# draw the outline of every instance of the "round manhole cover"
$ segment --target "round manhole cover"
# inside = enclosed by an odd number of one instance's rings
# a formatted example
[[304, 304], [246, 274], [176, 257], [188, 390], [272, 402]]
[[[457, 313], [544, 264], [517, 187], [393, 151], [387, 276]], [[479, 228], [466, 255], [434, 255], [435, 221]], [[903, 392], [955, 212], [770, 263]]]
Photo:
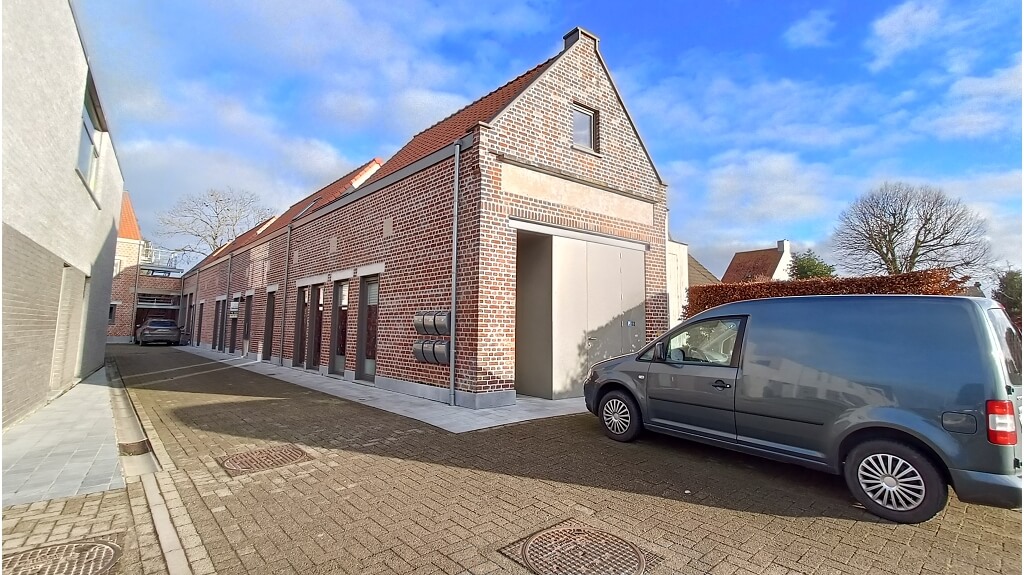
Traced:
[[121, 548], [114, 543], [103, 541], [89, 541], [51, 545], [18, 553], [4, 557], [2, 563], [4, 575], [101, 575], [109, 572], [115, 565], [121, 554]]
[[642, 575], [646, 568], [646, 558], [638, 547], [610, 533], [583, 527], [557, 527], [536, 533], [527, 540], [523, 547], [523, 557], [527, 567], [537, 575], [559, 575], [570, 573], [577, 575]]
[[311, 459], [307, 453], [295, 445], [284, 445], [258, 449], [229, 456], [223, 459], [222, 466], [230, 473], [243, 473], [267, 469], [304, 461]]

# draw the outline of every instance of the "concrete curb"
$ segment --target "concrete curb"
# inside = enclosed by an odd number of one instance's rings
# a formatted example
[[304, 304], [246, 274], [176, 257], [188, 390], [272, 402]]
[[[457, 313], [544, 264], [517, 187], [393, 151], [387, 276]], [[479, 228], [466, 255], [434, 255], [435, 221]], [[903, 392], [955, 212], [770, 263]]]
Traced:
[[[147, 417], [145, 431], [143, 427], [143, 415], [138, 411], [126, 389], [115, 361], [108, 359], [106, 365], [121, 463], [126, 477], [137, 477], [141, 481], [146, 505], [149, 510], [159, 546], [169, 575], [194, 575], [179, 535], [179, 528], [175, 523], [170, 506], [175, 505], [173, 511], [182, 527], [194, 528], [171, 479], [161, 469], [161, 464], [157, 456], [157, 451], [170, 461]], [[199, 556], [208, 557], [203, 549]]]

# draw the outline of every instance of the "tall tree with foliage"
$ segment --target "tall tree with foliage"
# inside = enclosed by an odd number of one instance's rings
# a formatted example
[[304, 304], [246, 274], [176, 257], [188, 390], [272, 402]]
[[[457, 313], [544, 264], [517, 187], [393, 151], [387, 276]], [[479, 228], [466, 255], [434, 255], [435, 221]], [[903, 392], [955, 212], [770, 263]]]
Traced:
[[984, 219], [960, 201], [945, 194], [942, 190], [927, 186], [915, 186], [899, 182], [887, 183], [860, 197], [841, 213], [833, 238], [834, 250], [839, 263], [851, 272], [866, 275], [892, 275], [926, 269], [949, 268], [955, 273], [966, 274], [983, 272], [991, 260]]
[[169, 238], [186, 238], [185, 243], [177, 251], [204, 256], [210, 254], [233, 240], [241, 234], [273, 216], [273, 211], [264, 205], [256, 194], [228, 187], [224, 189], [210, 189], [202, 193], [181, 196], [171, 209], [159, 215], [159, 228], [157, 235]]
[[1009, 268], [997, 273], [997, 286], [992, 294], [992, 298], [1002, 304], [1011, 317], [1020, 318], [1022, 313], [1022, 281], [1021, 270], [1012, 268]]
[[835, 277], [835, 266], [827, 263], [811, 249], [807, 249], [805, 252], [794, 255], [788, 269], [790, 279], [828, 278]]

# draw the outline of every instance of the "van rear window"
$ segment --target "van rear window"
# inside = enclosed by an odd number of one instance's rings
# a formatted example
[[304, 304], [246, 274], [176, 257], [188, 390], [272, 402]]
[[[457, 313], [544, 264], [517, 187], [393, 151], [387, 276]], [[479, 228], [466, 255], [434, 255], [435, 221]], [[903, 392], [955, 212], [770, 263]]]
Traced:
[[172, 320], [153, 320], [150, 323], [150, 327], [170, 328], [178, 327], [177, 326], [176, 322]]
[[987, 311], [990, 319], [998, 334], [1001, 347], [1007, 369], [1015, 386], [1021, 385], [1021, 374], [1022, 346], [1020, 333], [1010, 321], [1005, 311], [1000, 308], [992, 308]]

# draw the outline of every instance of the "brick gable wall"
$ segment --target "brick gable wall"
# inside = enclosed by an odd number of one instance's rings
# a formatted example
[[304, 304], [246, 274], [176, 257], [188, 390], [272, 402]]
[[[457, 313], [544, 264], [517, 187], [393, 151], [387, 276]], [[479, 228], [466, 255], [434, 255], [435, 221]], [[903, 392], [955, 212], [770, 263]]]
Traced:
[[[488, 127], [478, 126], [473, 129], [474, 145], [463, 150], [460, 161], [459, 256], [456, 387], [461, 390], [478, 392], [514, 389], [515, 341], [516, 231], [507, 225], [510, 216], [649, 243], [647, 255], [647, 339], [668, 327], [665, 282], [665, 192], [615, 94], [599, 60], [593, 40], [584, 36]], [[381, 263], [377, 375], [439, 387], [448, 386], [448, 367], [414, 363], [410, 345], [418, 338], [411, 322], [415, 311], [450, 308], [452, 188], [455, 160], [451, 157], [325, 215], [293, 225], [290, 250], [285, 233], [232, 255], [229, 290], [227, 259], [184, 279], [185, 292], [196, 291], [195, 302], [206, 299], [200, 339], [207, 346], [213, 339], [215, 297], [254, 290], [252, 330], [248, 352], [259, 353], [263, 340], [267, 284], [279, 284], [274, 316], [272, 356], [283, 356], [284, 365], [293, 365], [298, 280]], [[512, 194], [502, 189], [503, 156], [616, 189], [652, 204], [653, 224], [640, 224], [609, 214], [562, 206]], [[600, 157], [571, 149], [571, 104], [574, 100], [599, 111]], [[350, 277], [346, 370], [355, 371], [361, 278]], [[331, 326], [334, 276], [324, 285], [324, 308], [319, 365], [329, 366], [333, 358]], [[237, 340], [241, 346], [245, 299], [239, 313]], [[385, 236], [385, 221], [390, 221], [393, 234]]]

